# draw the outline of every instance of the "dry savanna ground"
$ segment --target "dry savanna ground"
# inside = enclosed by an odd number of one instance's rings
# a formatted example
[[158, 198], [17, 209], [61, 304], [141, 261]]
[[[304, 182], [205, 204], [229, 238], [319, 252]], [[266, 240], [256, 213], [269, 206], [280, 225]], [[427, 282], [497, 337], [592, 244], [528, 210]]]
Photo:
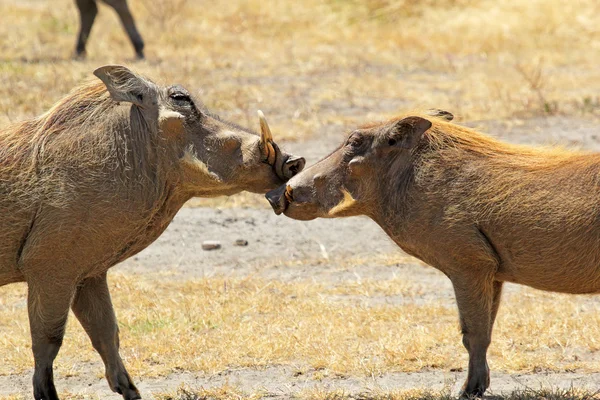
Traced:
[[[592, 130], [600, 113], [600, 5], [597, 1], [447, 0], [315, 0], [285, 1], [129, 0], [146, 43], [147, 61], [133, 62], [133, 51], [112, 10], [102, 5], [88, 45], [88, 60], [72, 61], [78, 16], [72, 0], [0, 0], [0, 126], [39, 114], [84, 79], [91, 79], [94, 68], [109, 63], [123, 63], [161, 83], [182, 83], [199, 96], [210, 109], [245, 126], [257, 127], [256, 109], [264, 110], [276, 136], [296, 152], [305, 151], [310, 162], [323, 155], [352, 127], [370, 120], [385, 119], [405, 109], [438, 107], [453, 112], [460, 123], [494, 127], [499, 136], [509, 127], [531, 127], [528, 137], [506, 136], [511, 140], [539, 143], [554, 142], [593, 147], [597, 137], [569, 134], [574, 125]], [[349, 234], [334, 223], [314, 237], [309, 224], [281, 222], [279, 233], [292, 236], [299, 228], [317, 250], [261, 254], [260, 230], [251, 230], [249, 251], [258, 252], [248, 273], [244, 254], [226, 257], [218, 271], [202, 276], [180, 271], [184, 230], [167, 230], [172, 241], [160, 248], [167, 265], [145, 258], [147, 266], [127, 263], [111, 274], [112, 293], [120, 323], [123, 356], [135, 380], [157, 383], [143, 394], [160, 399], [229, 399], [285, 396], [325, 399], [446, 399], [455, 393], [455, 381], [433, 388], [426, 380], [412, 388], [410, 377], [422, 374], [465, 374], [467, 355], [462, 347], [450, 288], [443, 278], [388, 246], [365, 244], [360, 256], [332, 251], [320, 240]], [[595, 297], [572, 297], [512, 287], [504, 299], [490, 352], [491, 369], [500, 374], [580, 374], [600, 372], [600, 303]], [[0, 383], [0, 395], [12, 399], [28, 398], [32, 362], [25, 305], [25, 285], [17, 284], [0, 288]], [[101, 364], [79, 324], [71, 317], [65, 342], [55, 365], [64, 399], [109, 398], [95, 384], [102, 376]], [[246, 195], [191, 202], [197, 213], [210, 213], [218, 224], [228, 215], [240, 216], [244, 206], [270, 213], [261, 196]], [[550, 377], [548, 388], [503, 393], [504, 398], [584, 399], [593, 395], [593, 388], [565, 390], [554, 387]], [[339, 387], [339, 382], [401, 375], [408, 379], [410, 389], [398, 389], [392, 385]], [[263, 390], [226, 380], [207, 386], [198, 378], [239, 373], [261, 375]], [[267, 388], [279, 375], [312, 383], [283, 393]], [[197, 242], [211, 238], [209, 224], [206, 233], [193, 237]], [[335, 279], [319, 279], [321, 271], [330, 269]], [[561, 133], [545, 136], [559, 120]], [[343, 226], [361, 230], [362, 219]], [[188, 245], [186, 252], [201, 251]]]

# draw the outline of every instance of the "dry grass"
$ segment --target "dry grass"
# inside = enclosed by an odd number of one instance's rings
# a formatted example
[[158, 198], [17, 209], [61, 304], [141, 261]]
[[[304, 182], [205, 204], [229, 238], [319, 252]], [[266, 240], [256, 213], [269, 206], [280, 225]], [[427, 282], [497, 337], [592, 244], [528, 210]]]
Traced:
[[[424, 390], [396, 391], [372, 391], [356, 394], [350, 394], [343, 391], [330, 391], [318, 389], [303, 392], [291, 398], [298, 400], [449, 400], [456, 399], [447, 390], [439, 392]], [[273, 394], [268, 392], [260, 391], [252, 393], [247, 393], [234, 386], [226, 385], [208, 389], [195, 389], [183, 387], [173, 393], [158, 393], [154, 395], [157, 400], [248, 400], [273, 399]], [[599, 393], [573, 389], [566, 390], [550, 389], [515, 391], [507, 394], [486, 396], [489, 400], [591, 400], [600, 398]], [[60, 397], [66, 400], [78, 400], [84, 398], [64, 391]], [[26, 400], [26, 396], [1, 397], [4, 400]], [[91, 400], [97, 398], [87, 396], [84, 400]]]
[[[151, 279], [113, 274], [111, 285], [121, 329], [123, 355], [134, 376], [156, 377], [183, 370], [214, 373], [231, 368], [289, 364], [316, 376], [375, 375], [396, 371], [410, 372], [431, 369], [460, 369], [466, 366], [467, 356], [460, 342], [455, 305], [426, 300], [420, 301], [424, 288], [399, 278], [386, 282], [364, 280], [351, 285], [327, 286], [312, 282], [283, 283], [258, 279], [210, 279], [185, 282], [170, 282], [158, 276]], [[600, 348], [600, 304], [573, 297], [525, 289], [517, 294], [509, 295], [501, 309], [490, 354], [491, 369], [510, 372], [569, 371], [600, 371], [600, 359], [594, 355]], [[25, 306], [25, 285], [11, 285], [0, 288], [0, 328], [3, 333], [0, 343], [4, 361], [0, 368], [0, 374], [21, 373], [32, 366]], [[82, 363], [99, 359], [75, 319], [71, 317], [65, 342], [56, 363], [58, 374], [77, 376]], [[400, 296], [405, 300], [399, 305], [372, 303], [370, 299], [379, 296]]]
[[[596, 108], [581, 110], [582, 101], [598, 98], [597, 51], [600, 38], [596, 27], [600, 22], [597, 2], [590, 0], [575, 3], [509, 0], [504, 2], [456, 0], [416, 2], [391, 0], [271, 2], [267, 6], [259, 0], [218, 2], [207, 5], [205, 1], [162, 0], [148, 8], [142, 0], [130, 0], [147, 43], [148, 61], [134, 67], [164, 82], [183, 82], [200, 91], [209, 106], [242, 123], [255, 125], [254, 110], [265, 108], [281, 136], [302, 138], [330, 124], [342, 127], [371, 116], [386, 115], [408, 107], [433, 106], [450, 108], [465, 119], [500, 118], [552, 112], [566, 113], [597, 112]], [[89, 44], [89, 61], [70, 62], [77, 26], [76, 9], [70, 0], [49, 2], [1, 0], [5, 22], [0, 29], [1, 79], [0, 123], [35, 115], [45, 109], [100, 64], [111, 62], [129, 62], [132, 51], [112, 10], [103, 6]], [[535, 69], [544, 86], [533, 87], [521, 71]], [[557, 108], [548, 110], [539, 95]]]
[[[83, 395], [75, 394], [69, 391], [59, 391], [59, 395], [60, 399], [65, 400], [102, 400], [98, 396], [94, 395]], [[21, 394], [23, 395], [0, 396], [0, 400], [30, 400], [30, 395]]]
[[[301, 393], [295, 398], [299, 400], [447, 400], [456, 399], [448, 391], [436, 392], [424, 390], [398, 391], [379, 391], [354, 394], [349, 394], [342, 391], [312, 390]], [[260, 392], [249, 394], [233, 387], [225, 386], [212, 389], [206, 389], [194, 390], [186, 388], [182, 388], [175, 393], [158, 395], [156, 399], [163, 400], [211, 400], [216, 399], [231, 400], [272, 398], [272, 394]], [[592, 400], [600, 397], [598, 393], [574, 389], [560, 390], [535, 390], [530, 389], [521, 391], [516, 391], [502, 395], [494, 395], [485, 397], [494, 400]]]
[[[367, 393], [356, 395], [348, 395], [336, 392], [312, 395], [312, 393], [304, 398], [314, 400], [415, 400], [450, 400], [456, 398], [448, 392], [436, 392], [424, 390], [414, 390], [410, 391], [384, 392]], [[491, 400], [589, 400], [598, 398], [598, 393], [574, 389], [560, 390], [549, 390], [547, 389], [537, 390], [527, 389], [529, 390], [516, 391], [502, 395], [491, 395], [485, 397]]]
[[[87, 61], [71, 61], [77, 27], [77, 14], [72, 1], [0, 0], [3, 13], [0, 35], [0, 126], [39, 114], [104, 63], [125, 63], [163, 83], [181, 82], [198, 94], [211, 109], [244, 125], [256, 127], [255, 109], [264, 109], [277, 136], [289, 140], [317, 140], [319, 132], [341, 132], [365, 120], [385, 118], [404, 109], [437, 107], [452, 110], [460, 121], [563, 114], [594, 118], [600, 113], [600, 52], [600, 6], [597, 1], [435, 0], [317, 0], [287, 1], [233, 0], [224, 2], [161, 0], [149, 8], [143, 0], [129, 0], [147, 44], [147, 62], [132, 62], [133, 52], [113, 12], [103, 5], [89, 44]], [[356, 283], [332, 286], [311, 282], [284, 283], [257, 279], [233, 280], [215, 279], [172, 283], [160, 277], [113, 276], [110, 280], [121, 327], [123, 354], [133, 376], [162, 376], [178, 370], [215, 372], [234, 367], [261, 367], [277, 364], [292, 364], [315, 375], [379, 374], [391, 371], [464, 368], [467, 354], [461, 346], [454, 304], [418, 300], [425, 288], [397, 279], [385, 282], [364, 280]], [[491, 368], [506, 371], [599, 371], [600, 306], [594, 300], [523, 290], [504, 299], [490, 352]], [[23, 284], [0, 287], [0, 374], [19, 373], [32, 367]], [[57, 375], [79, 375], [82, 362], [99, 359], [79, 325], [71, 318], [65, 343], [57, 361]], [[244, 195], [228, 199], [206, 199], [195, 204], [218, 206], [253, 206], [265, 203], [258, 196]], [[244, 398], [248, 395], [224, 388], [220, 393], [180, 394], [172, 398]], [[534, 393], [506, 398], [584, 398], [575, 393]], [[396, 306], [372, 302], [375, 297], [401, 296], [407, 300]], [[347, 395], [326, 392], [307, 394], [315, 398], [344, 399]], [[420, 398], [391, 393], [372, 398]]]

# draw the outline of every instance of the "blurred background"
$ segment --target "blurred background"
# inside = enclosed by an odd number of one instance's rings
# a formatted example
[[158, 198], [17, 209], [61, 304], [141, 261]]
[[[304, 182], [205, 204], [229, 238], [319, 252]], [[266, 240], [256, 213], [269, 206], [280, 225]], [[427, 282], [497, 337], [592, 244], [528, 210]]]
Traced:
[[598, 114], [600, 4], [595, 1], [544, 1], [398, 0], [316, 0], [286, 1], [234, 0], [224, 1], [182, 0], [128, 1], [146, 46], [147, 61], [134, 64], [134, 52], [113, 9], [99, 2], [99, 13], [91, 33], [85, 61], [72, 61], [79, 21], [76, 5], [72, 0], [0, 0], [3, 22], [0, 28], [0, 125], [42, 112], [82, 80], [90, 78], [92, 69], [106, 63], [125, 63], [162, 83], [180, 82], [199, 94], [210, 108], [244, 124], [256, 125], [255, 110], [263, 107], [280, 134], [299, 141], [329, 129], [341, 130], [366, 120], [382, 118], [408, 108], [429, 107], [446, 108], [465, 121], [563, 115], [592, 118]]

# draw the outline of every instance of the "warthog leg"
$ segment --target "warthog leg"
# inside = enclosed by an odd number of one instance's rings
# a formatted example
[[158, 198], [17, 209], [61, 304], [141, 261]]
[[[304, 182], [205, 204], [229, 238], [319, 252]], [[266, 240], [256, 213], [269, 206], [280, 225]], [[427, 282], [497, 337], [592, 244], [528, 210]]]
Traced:
[[[492, 276], [478, 276], [472, 269], [459, 276], [451, 276], [455, 292], [460, 318], [461, 328], [463, 336], [463, 343], [469, 354], [469, 363], [467, 379], [461, 391], [461, 397], [482, 396], [490, 384], [489, 370], [486, 355], [491, 339], [492, 328], [497, 313], [501, 295], [502, 282], [494, 281]], [[471, 276], [465, 276], [471, 272]]]
[[82, 57], [85, 56], [86, 50], [86, 44], [90, 34], [93, 23], [97, 14], [98, 10], [95, 0], [76, 0], [77, 5], [80, 17], [80, 28], [76, 48], [76, 56]]
[[37, 279], [28, 283], [28, 309], [33, 352], [35, 365], [33, 379], [34, 395], [36, 400], [59, 400], [53, 381], [53, 362], [62, 344], [69, 308], [75, 285], [68, 283], [60, 283], [45, 279]]
[[131, 13], [126, 0], [102, 0], [107, 4], [113, 8], [117, 13], [135, 49], [137, 57], [141, 59], [145, 58], [143, 53], [144, 45], [143, 39], [138, 31], [133, 17]]
[[86, 279], [81, 283], [76, 292], [72, 306], [73, 311], [90, 338], [93, 345], [100, 355], [105, 365], [107, 379], [110, 387], [113, 391], [123, 395], [124, 400], [141, 399], [140, 395], [126, 370], [119, 354], [119, 344], [118, 327], [111, 300], [107, 283], [106, 273], [100, 276]]

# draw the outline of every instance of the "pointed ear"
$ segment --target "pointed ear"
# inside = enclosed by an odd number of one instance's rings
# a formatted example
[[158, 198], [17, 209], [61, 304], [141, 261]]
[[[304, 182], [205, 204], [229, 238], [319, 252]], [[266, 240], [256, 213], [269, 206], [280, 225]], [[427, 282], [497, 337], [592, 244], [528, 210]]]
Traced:
[[454, 115], [451, 113], [445, 110], [437, 109], [431, 109], [427, 110], [426, 114], [431, 116], [446, 120], [447, 121], [451, 121], [454, 119]]
[[405, 149], [410, 149], [416, 146], [422, 136], [432, 125], [432, 123], [426, 119], [415, 116], [409, 116], [395, 123], [391, 130], [391, 134], [388, 139], [388, 145]]
[[111, 96], [116, 101], [123, 102], [129, 102], [141, 106], [147, 105], [151, 103], [151, 99], [147, 97], [152, 95], [153, 84], [144, 78], [134, 73], [124, 66], [116, 65], [106, 65], [95, 70], [94, 75], [98, 77], [105, 85]]

